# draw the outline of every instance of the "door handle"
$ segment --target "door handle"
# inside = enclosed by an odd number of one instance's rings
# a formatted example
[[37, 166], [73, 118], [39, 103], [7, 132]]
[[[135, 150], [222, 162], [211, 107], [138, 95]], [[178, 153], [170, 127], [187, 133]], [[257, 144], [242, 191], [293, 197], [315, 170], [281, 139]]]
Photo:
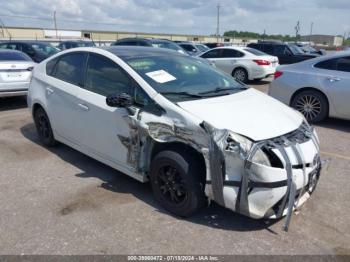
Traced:
[[48, 87], [46, 88], [47, 94], [49, 94], [50, 95], [54, 93], [54, 90]]
[[79, 103], [78, 105], [81, 110], [85, 111], [89, 111], [89, 107], [84, 104]]
[[335, 77], [328, 77], [327, 80], [331, 82], [334, 82], [339, 81], [342, 79]]

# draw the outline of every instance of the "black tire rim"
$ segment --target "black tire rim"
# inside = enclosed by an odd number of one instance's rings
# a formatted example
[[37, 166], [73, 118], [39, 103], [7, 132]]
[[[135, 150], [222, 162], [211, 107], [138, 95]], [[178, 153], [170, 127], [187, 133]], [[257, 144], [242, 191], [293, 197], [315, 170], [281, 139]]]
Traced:
[[312, 95], [306, 95], [302, 96], [297, 100], [295, 104], [295, 108], [305, 116], [307, 120], [313, 120], [319, 116], [321, 112], [321, 104], [320, 100], [316, 97]]
[[38, 130], [40, 135], [44, 138], [50, 138], [50, 127], [48, 121], [44, 115], [39, 115], [38, 118]]
[[157, 181], [158, 187], [162, 197], [168, 202], [172, 204], [179, 205], [183, 204], [188, 199], [188, 193], [184, 182], [178, 170], [174, 167], [170, 165], [166, 165], [161, 167], [158, 171], [157, 177]]
[[240, 69], [239, 69], [235, 71], [234, 74], [234, 78], [240, 81], [240, 82], [244, 82], [246, 79], [246, 74], [244, 70]]

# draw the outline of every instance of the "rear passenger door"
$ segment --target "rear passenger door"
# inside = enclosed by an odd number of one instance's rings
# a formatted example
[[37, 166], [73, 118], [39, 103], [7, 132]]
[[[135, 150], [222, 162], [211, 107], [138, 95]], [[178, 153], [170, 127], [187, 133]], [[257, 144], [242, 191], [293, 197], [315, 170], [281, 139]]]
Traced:
[[217, 64], [218, 60], [222, 57], [221, 56], [222, 49], [212, 49], [201, 55], [201, 57], [209, 60], [217, 66]]
[[126, 138], [130, 137], [130, 128], [125, 118], [129, 117], [127, 109], [110, 107], [106, 103], [106, 98], [109, 94], [124, 93], [132, 94], [134, 89], [134, 81], [122, 68], [109, 58], [95, 53], [89, 53], [87, 64], [85, 79], [85, 86], [79, 91], [79, 122], [81, 122], [82, 140], [84, 152], [112, 166], [128, 168], [127, 161], [128, 151], [125, 145], [122, 144], [120, 137]]
[[221, 56], [221, 57], [217, 62], [217, 66], [226, 73], [231, 74], [235, 68], [239, 66], [244, 66], [245, 68], [244, 57], [244, 53], [241, 52], [237, 50], [226, 48], [227, 49], [222, 49]]
[[319, 69], [323, 73], [317, 75], [322, 86], [324, 90], [326, 90], [327, 94], [333, 105], [337, 115], [345, 118], [350, 119], [350, 105], [349, 101], [350, 97], [350, 56], [346, 57], [343, 57], [331, 59], [317, 63], [314, 67]]
[[81, 145], [81, 137], [83, 130], [82, 122], [79, 116], [80, 109], [78, 99], [79, 90], [83, 85], [83, 76], [86, 57], [86, 53], [80, 52], [72, 52], [52, 60], [47, 63], [47, 81], [45, 84], [46, 99], [48, 114], [55, 134], [59, 140], [63, 140], [68, 143], [76, 147]]

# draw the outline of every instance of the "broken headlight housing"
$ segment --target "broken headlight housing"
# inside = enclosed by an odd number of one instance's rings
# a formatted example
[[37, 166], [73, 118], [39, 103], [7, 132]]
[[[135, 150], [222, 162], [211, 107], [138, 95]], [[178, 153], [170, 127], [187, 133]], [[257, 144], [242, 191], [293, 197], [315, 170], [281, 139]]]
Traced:
[[247, 138], [245, 137], [232, 132], [230, 132], [228, 136], [226, 141], [227, 143], [227, 145], [225, 149], [227, 151], [239, 154], [242, 158], [246, 158], [248, 155], [249, 151], [250, 151], [253, 144], [253, 142]]
[[[250, 151], [252, 147], [253, 143], [251, 140], [245, 137], [232, 132], [231, 131], [227, 138], [227, 145], [225, 149], [227, 151], [232, 152], [237, 154], [243, 159], [247, 159]], [[270, 160], [269, 160], [268, 156], [264, 153], [262, 149], [259, 148], [254, 155], [252, 159], [252, 162], [263, 165], [267, 166], [271, 166]]]

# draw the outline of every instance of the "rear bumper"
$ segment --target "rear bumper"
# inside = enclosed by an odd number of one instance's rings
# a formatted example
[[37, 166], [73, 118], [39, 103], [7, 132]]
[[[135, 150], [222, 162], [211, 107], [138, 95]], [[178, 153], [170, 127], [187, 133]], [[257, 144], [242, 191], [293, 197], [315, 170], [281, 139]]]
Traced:
[[256, 79], [265, 78], [274, 74], [276, 70], [276, 66], [275, 68], [268, 66], [256, 66], [251, 72], [251, 77], [250, 75], [251, 80]]
[[16, 82], [14, 83], [0, 83], [0, 97], [21, 96], [27, 95], [29, 84], [29, 82]]

